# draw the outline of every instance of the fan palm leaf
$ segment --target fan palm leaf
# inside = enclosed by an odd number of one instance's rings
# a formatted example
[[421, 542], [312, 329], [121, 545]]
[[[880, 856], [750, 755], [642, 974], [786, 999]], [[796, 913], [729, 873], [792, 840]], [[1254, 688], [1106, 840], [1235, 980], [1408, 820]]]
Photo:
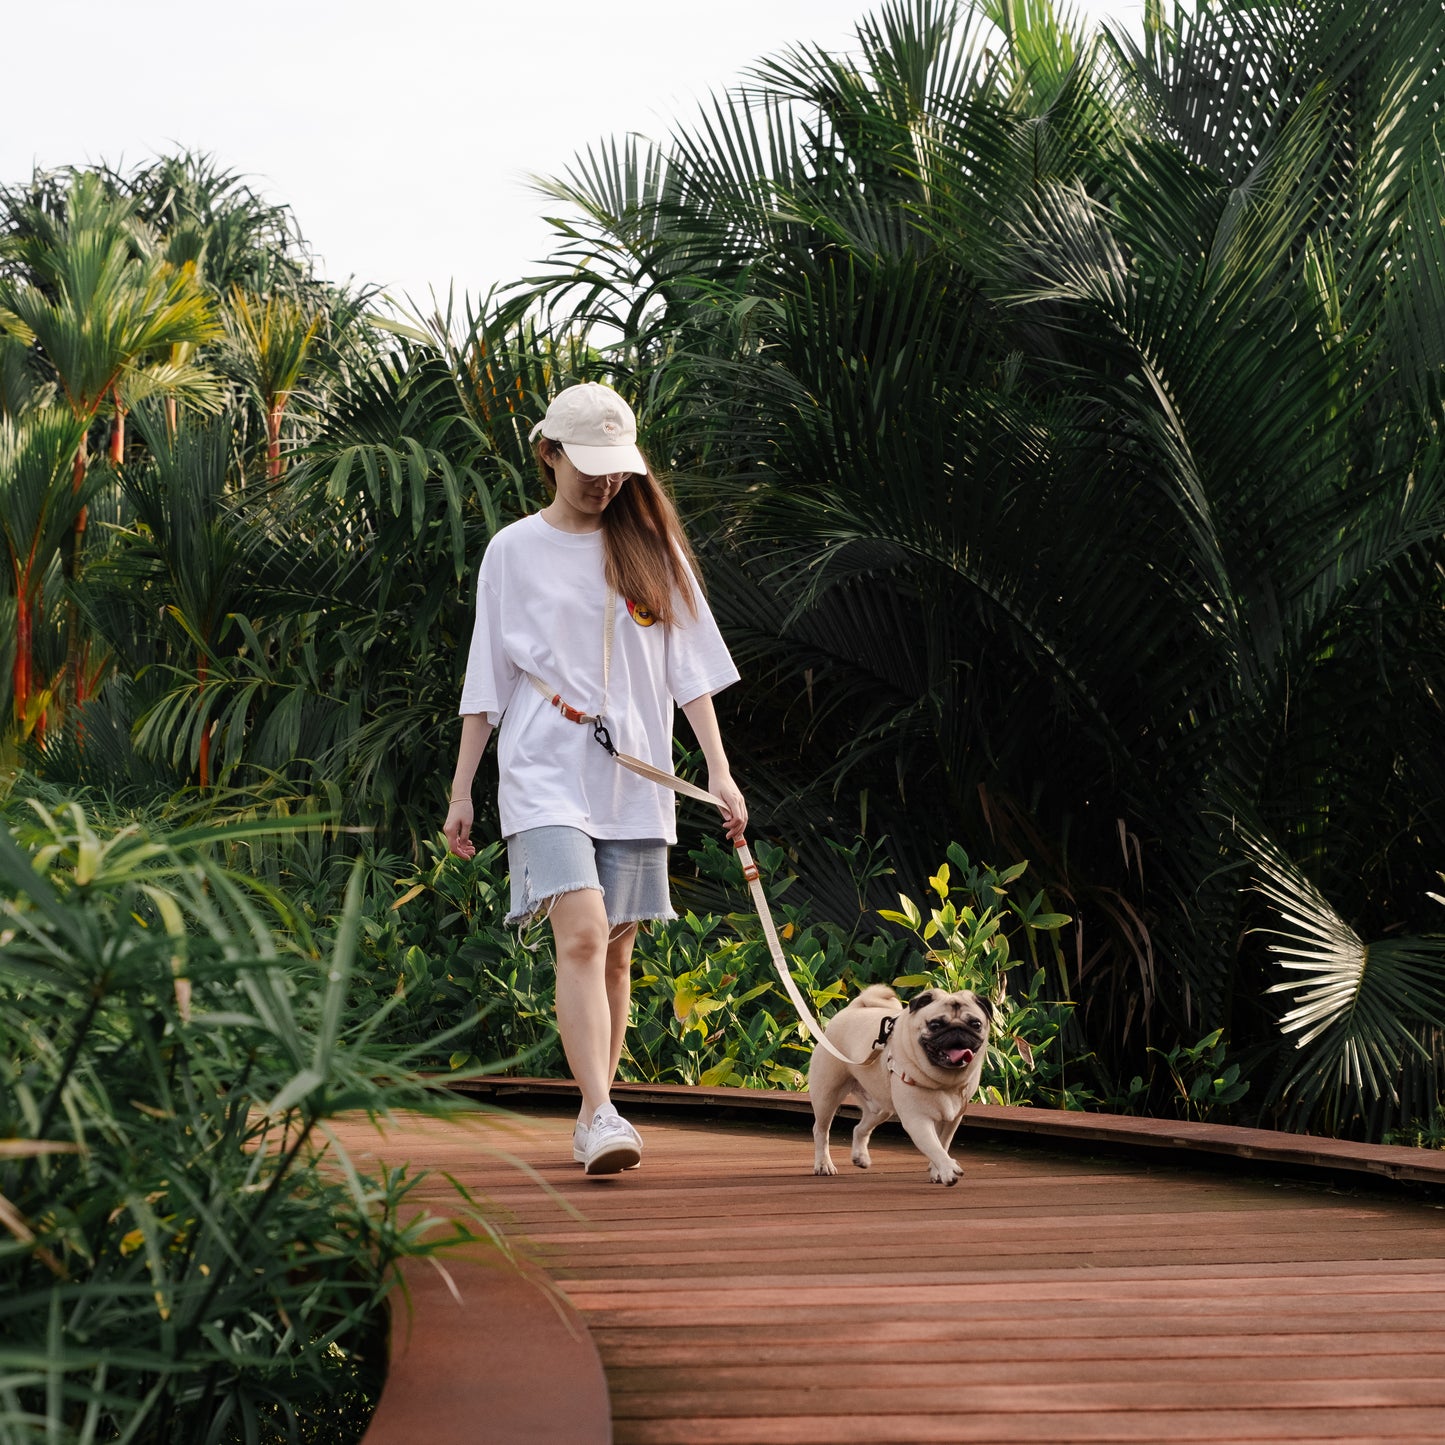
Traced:
[[1294, 1050], [1276, 1085], [1292, 1123], [1321, 1123], [1335, 1132], [1368, 1119], [1399, 1118], [1401, 1102], [1423, 1112], [1438, 1094], [1445, 1027], [1445, 936], [1393, 937], [1366, 943], [1299, 869], [1276, 850], [1253, 839], [1259, 891], [1272, 905], [1269, 952], [1283, 978], [1266, 991], [1287, 996], [1279, 1028]]

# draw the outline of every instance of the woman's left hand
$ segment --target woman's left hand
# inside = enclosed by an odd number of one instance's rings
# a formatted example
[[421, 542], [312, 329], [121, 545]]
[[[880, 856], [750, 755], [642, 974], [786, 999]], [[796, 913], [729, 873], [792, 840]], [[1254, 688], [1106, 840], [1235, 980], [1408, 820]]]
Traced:
[[724, 828], [731, 841], [735, 843], [743, 838], [748, 820], [748, 811], [742, 795], [729, 773], [710, 771], [708, 791], [721, 799], [724, 805], [723, 812]]

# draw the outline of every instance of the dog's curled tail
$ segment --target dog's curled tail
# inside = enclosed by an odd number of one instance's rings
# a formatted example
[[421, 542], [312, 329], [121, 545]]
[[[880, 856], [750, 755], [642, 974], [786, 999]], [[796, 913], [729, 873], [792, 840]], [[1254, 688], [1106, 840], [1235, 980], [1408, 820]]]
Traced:
[[896, 994], [892, 988], [883, 984], [872, 984], [863, 989], [850, 1003], [848, 1007], [864, 1007], [887, 1008], [897, 1005], [901, 1010], [901, 1005]]

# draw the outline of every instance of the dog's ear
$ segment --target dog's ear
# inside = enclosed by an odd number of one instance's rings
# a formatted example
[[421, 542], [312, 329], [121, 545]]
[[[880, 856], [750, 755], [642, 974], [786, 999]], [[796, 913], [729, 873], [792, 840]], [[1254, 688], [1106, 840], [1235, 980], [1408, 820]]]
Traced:
[[994, 1021], [995, 1008], [992, 1000], [985, 994], [975, 994], [975, 999], [986, 1015], [990, 1024]]
[[925, 990], [909, 1000], [908, 1006], [910, 1013], [916, 1012], [921, 1008], [932, 1002], [935, 996], [933, 990]]

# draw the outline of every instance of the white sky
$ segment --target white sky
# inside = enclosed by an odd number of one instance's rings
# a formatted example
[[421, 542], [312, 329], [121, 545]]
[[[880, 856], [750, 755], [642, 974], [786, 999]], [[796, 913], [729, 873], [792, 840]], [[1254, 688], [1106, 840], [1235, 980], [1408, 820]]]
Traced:
[[[0, 134], [0, 182], [22, 182], [33, 167], [104, 161], [127, 166], [182, 147], [211, 153], [273, 199], [290, 205], [328, 276], [372, 281], [425, 302], [430, 288], [476, 291], [523, 276], [549, 246], [543, 200], [527, 185], [530, 174], [557, 174], [590, 141], [633, 131], [660, 138], [758, 58], [804, 41], [843, 50], [870, 0], [609, 0], [550, 0], [250, 0], [241, 7], [191, 0], [0, 0], [7, 122]], [[1073, 9], [1091, 17], [1117, 17], [1136, 28], [1144, 0], [1074, 0]]]

